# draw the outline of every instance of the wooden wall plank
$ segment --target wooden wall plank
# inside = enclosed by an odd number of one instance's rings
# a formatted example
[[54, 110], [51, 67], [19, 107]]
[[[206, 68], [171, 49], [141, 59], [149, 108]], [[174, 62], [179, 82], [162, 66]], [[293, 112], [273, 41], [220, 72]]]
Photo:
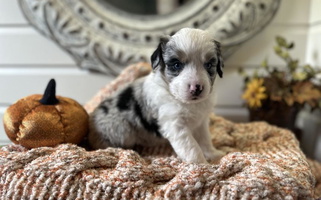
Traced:
[[98, 90], [111, 80], [111, 78], [100, 74], [96, 74], [81, 70], [75, 67], [76, 68], [54, 68], [42, 69], [26, 68], [28, 69], [20, 68], [8, 68], [0, 69], [0, 86], [1, 102], [4, 103], [10, 104], [23, 97], [33, 94], [43, 93], [44, 90], [48, 82], [51, 78], [55, 78], [57, 83], [57, 95], [73, 98], [79, 102], [83, 104], [89, 100]]
[[321, 22], [320, 7], [321, 9], [321, 1], [319, 0], [311, 0], [310, 11], [310, 17], [309, 21], [312, 26], [318, 24], [320, 24]]
[[281, 0], [281, 5], [276, 16], [275, 17], [272, 22], [272, 24], [285, 25], [285, 26], [290, 25], [308, 25], [310, 16], [310, 12], [311, 0], [303, 0], [305, 1], [299, 0]]
[[243, 85], [242, 77], [238, 74], [236, 70], [228, 68], [224, 69], [224, 74], [222, 79], [218, 77], [216, 79], [215, 85], [216, 105], [222, 107], [226, 107], [231, 106], [233, 107], [238, 106], [242, 106], [243, 102], [241, 98]]
[[24, 25], [28, 24], [28, 23], [24, 17], [23, 14], [20, 9], [18, 2], [18, 0], [0, 0], [0, 26], [7, 25], [11, 25], [9, 26], [16, 25]]
[[50, 40], [39, 34], [36, 30], [31, 27], [5, 27], [7, 28], [0, 27], [0, 66], [5, 64], [10, 65], [21, 64], [19, 65], [28, 64], [50, 64], [54, 65], [69, 64], [75, 64], [71, 57]]
[[277, 56], [275, 54], [273, 49], [276, 44], [275, 41], [275, 37], [279, 35], [285, 37], [289, 41], [295, 42], [295, 48], [290, 52], [293, 57], [298, 59], [303, 62], [306, 60], [305, 50], [307, 47], [307, 41], [308, 27], [302, 26], [286, 26], [272, 25], [266, 29], [266, 30], [259, 34], [254, 37], [241, 46], [225, 63], [227, 67], [233, 66], [237, 66], [250, 67], [259, 66], [266, 57], [271, 65], [284, 65], [284, 61]]
[[321, 36], [320, 38], [321, 32], [321, 22], [320, 24], [316, 24], [310, 27], [309, 32], [308, 42], [307, 45], [308, 47], [305, 53], [306, 57], [307, 63], [311, 64], [320, 68], [321, 66]]
[[244, 107], [224, 107], [216, 106], [214, 109], [214, 111], [215, 115], [224, 117], [226, 119], [230, 120], [234, 122], [240, 123], [244, 122], [248, 122], [248, 112], [247, 108], [243, 106]]

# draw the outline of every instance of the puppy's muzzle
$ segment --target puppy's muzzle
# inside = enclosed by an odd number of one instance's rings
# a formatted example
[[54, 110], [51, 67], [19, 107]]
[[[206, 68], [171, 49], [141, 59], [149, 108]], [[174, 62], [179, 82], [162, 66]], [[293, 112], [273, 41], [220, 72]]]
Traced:
[[190, 93], [193, 97], [197, 97], [201, 94], [203, 90], [203, 86], [199, 84], [193, 84], [189, 85], [189, 91]]

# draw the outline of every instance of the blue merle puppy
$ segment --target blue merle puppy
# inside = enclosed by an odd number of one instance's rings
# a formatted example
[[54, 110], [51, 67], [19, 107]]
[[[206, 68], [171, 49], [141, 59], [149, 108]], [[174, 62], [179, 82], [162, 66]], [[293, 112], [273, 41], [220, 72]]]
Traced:
[[164, 37], [151, 57], [153, 71], [147, 76], [139, 79], [120, 90], [113, 96], [104, 100], [93, 112], [90, 116], [90, 124], [89, 143], [95, 148], [119, 147], [126, 148], [132, 148], [136, 145], [154, 146], [165, 142], [169, 142], [178, 156], [186, 162], [201, 163], [207, 163], [207, 160], [216, 160], [225, 154], [214, 148], [211, 142], [209, 130], [209, 115], [214, 106], [214, 91], [213, 87], [216, 75], [222, 76], [223, 63], [220, 51], [220, 45], [208, 31], [196, 29], [184, 28], [172, 36]]

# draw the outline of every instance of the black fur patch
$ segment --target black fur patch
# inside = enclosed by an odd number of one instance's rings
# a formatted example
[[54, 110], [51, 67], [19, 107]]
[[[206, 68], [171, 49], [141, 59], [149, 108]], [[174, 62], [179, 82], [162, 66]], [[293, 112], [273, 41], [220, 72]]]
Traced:
[[98, 108], [98, 109], [102, 110], [105, 115], [107, 115], [109, 111], [109, 109], [105, 104], [101, 104]]
[[134, 97], [134, 93], [133, 88], [129, 87], [127, 88], [119, 94], [119, 98], [117, 104], [118, 109], [121, 111], [125, 111], [131, 109], [131, 105], [134, 105], [134, 109], [133, 107], [135, 113], [139, 119], [142, 125], [148, 132], [155, 133], [157, 137], [162, 137], [162, 136], [159, 131], [159, 126], [156, 119], [151, 119], [150, 123], [145, 117], [142, 111], [141, 107]]
[[120, 111], [129, 110], [130, 108], [130, 103], [133, 99], [133, 89], [130, 87], [127, 88], [123, 91], [120, 93], [119, 98], [117, 103], [117, 107], [118, 107]]
[[148, 131], [156, 134], [156, 136], [161, 138], [162, 136], [159, 131], [159, 126], [156, 119], [151, 119], [151, 122], [148, 122], [146, 118], [143, 115], [141, 107], [136, 101], [135, 103], [135, 108], [134, 106], [135, 112], [135, 113], [139, 118], [144, 128]]
[[160, 37], [160, 42], [157, 48], [153, 53], [151, 56], [151, 61], [153, 70], [154, 70], [160, 65], [162, 67], [166, 66], [165, 65], [163, 57], [163, 50], [166, 44], [169, 40], [168, 38], [162, 37], [161, 39]]
[[224, 65], [221, 52], [221, 44], [217, 41], [214, 40], [215, 46], [216, 44], [216, 48], [217, 56], [218, 60], [216, 69], [218, 74], [220, 78], [223, 78], [223, 73], [222, 68], [223, 70]]
[[162, 44], [160, 43], [157, 48], [153, 53], [151, 56], [151, 58], [152, 68], [155, 69], [162, 61], [163, 63], [162, 50]]
[[219, 58], [217, 66], [217, 73], [218, 73], [220, 78], [223, 78], [223, 72], [221, 68], [224, 66], [221, 62], [222, 62], [220, 58]]

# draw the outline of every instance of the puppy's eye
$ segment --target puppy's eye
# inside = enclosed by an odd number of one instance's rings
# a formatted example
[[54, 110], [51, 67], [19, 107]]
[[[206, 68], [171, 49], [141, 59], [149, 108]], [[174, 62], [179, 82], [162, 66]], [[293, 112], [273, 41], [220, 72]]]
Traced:
[[181, 70], [183, 68], [183, 64], [179, 62], [178, 62], [174, 64], [173, 67], [174, 70], [177, 71]]
[[184, 68], [184, 64], [179, 61], [180, 60], [175, 59], [173, 60], [172, 60], [167, 64], [169, 68], [171, 71], [176, 71], [174, 72], [180, 71]]
[[205, 68], [210, 69], [213, 67], [213, 63], [206, 63], [205, 66]]
[[204, 67], [208, 69], [210, 69], [214, 66], [215, 60], [214, 58], [212, 59], [208, 62], [204, 64]]

